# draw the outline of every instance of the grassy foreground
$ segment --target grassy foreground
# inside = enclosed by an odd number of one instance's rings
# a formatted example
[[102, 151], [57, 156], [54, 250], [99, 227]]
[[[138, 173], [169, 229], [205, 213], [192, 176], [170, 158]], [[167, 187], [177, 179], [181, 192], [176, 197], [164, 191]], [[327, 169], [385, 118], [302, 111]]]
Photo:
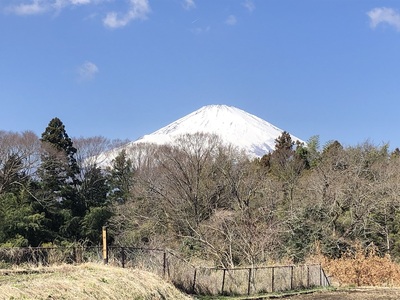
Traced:
[[77, 266], [70, 265], [66, 265], [43, 268], [38, 268], [26, 270], [20, 270], [0, 271], [0, 299], [140, 299], [147, 300], [166, 299], [187, 300], [192, 299], [188, 296], [183, 294], [170, 284], [164, 281], [158, 276], [148, 272], [132, 269], [127, 269], [90, 263]]

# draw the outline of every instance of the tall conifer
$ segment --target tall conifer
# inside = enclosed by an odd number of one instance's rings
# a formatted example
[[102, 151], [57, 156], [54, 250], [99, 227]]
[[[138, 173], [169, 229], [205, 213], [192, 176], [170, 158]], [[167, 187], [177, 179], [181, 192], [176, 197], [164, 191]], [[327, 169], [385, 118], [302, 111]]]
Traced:
[[41, 137], [42, 149], [42, 153], [41, 158], [42, 162], [39, 168], [38, 173], [41, 180], [41, 198], [46, 202], [46, 211], [53, 220], [53, 230], [61, 232], [64, 237], [68, 237], [73, 239], [78, 237], [78, 230], [80, 219], [85, 214], [85, 207], [83, 202], [78, 193], [80, 182], [79, 178], [80, 170], [75, 158], [76, 150], [73, 146], [72, 140], [69, 137], [61, 120], [57, 118], [53, 118], [44, 132]]

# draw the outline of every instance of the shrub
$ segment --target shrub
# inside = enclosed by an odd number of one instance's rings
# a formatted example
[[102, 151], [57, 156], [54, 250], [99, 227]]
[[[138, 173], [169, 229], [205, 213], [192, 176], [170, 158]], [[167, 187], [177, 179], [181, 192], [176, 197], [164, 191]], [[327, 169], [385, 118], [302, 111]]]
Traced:
[[341, 257], [337, 259], [322, 258], [322, 265], [325, 270], [338, 284], [343, 285], [370, 286], [396, 286], [400, 285], [400, 265], [394, 262], [389, 255], [379, 256], [374, 246], [364, 249], [360, 246], [358, 246], [352, 251], [348, 251]]

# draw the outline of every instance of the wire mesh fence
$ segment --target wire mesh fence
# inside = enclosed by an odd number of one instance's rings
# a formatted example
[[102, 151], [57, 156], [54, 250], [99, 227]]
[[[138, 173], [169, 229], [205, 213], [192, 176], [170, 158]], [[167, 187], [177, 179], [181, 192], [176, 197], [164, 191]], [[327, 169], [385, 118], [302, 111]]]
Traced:
[[[309, 265], [296, 265], [234, 268], [207, 268], [194, 266], [172, 252], [162, 249], [153, 249], [129, 247], [108, 247], [107, 264], [124, 268], [139, 268], [156, 274], [169, 280], [182, 290], [189, 293], [208, 295], [248, 295], [305, 289], [320, 286], [329, 286], [328, 278], [319, 264]], [[73, 246], [75, 247], [63, 247], [43, 248], [39, 247], [17, 248], [0, 248], [0, 269], [23, 265], [45, 266], [62, 263], [73, 264], [79, 264], [89, 262], [103, 263], [104, 259], [101, 246], [89, 247]]]
[[306, 289], [321, 286], [330, 286], [328, 278], [319, 264], [313, 265], [300, 265], [278, 266], [259, 267], [237, 268], [226, 269], [214, 268], [196, 268], [193, 273], [192, 280], [190, 283], [193, 292], [197, 294], [216, 295], [248, 295], [266, 293], [282, 292], [282, 291]]

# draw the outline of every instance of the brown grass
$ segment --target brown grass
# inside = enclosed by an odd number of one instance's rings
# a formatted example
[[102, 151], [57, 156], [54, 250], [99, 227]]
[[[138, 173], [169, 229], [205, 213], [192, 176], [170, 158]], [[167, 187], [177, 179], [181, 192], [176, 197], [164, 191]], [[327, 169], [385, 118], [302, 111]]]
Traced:
[[0, 299], [150, 299], [178, 299], [186, 300], [191, 298], [181, 293], [169, 283], [165, 282], [158, 276], [148, 272], [134, 269], [124, 269], [116, 267], [106, 266], [99, 264], [89, 263], [77, 266], [66, 265], [43, 268], [27, 269], [2, 270], [0, 274]]
[[387, 287], [400, 286], [400, 265], [392, 260], [389, 255], [379, 256], [373, 247], [366, 250], [356, 246], [355, 252], [348, 252], [339, 259], [329, 259], [322, 257], [319, 258], [325, 271], [333, 280], [335, 284], [343, 286], [376, 286]]

